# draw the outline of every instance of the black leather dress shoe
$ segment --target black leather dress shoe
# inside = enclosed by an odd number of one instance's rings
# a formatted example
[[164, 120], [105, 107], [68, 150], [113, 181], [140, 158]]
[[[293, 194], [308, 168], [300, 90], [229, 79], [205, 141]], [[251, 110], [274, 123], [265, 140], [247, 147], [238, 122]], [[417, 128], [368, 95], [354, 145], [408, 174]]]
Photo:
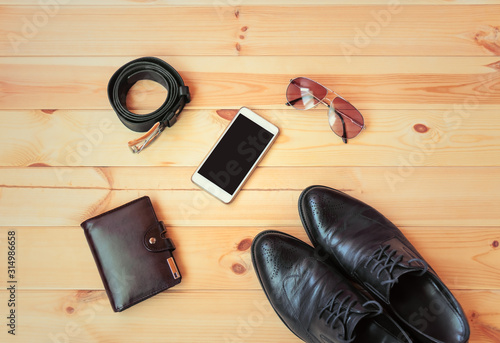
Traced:
[[410, 334], [417, 341], [426, 343], [431, 342], [460, 343], [467, 342], [469, 338], [469, 326], [461, 306], [433, 270], [405, 237], [401, 231], [379, 212], [362, 202], [342, 192], [323, 186], [313, 186], [304, 190], [299, 199], [299, 211], [302, 222], [313, 245], [322, 249], [331, 257], [331, 262], [340, 267], [348, 277], [357, 282], [388, 308], [407, 327]]
[[301, 339], [311, 343], [392, 343], [411, 342], [410, 338], [388, 315], [384, 314], [380, 304], [363, 296], [338, 272], [316, 258], [315, 250], [305, 243], [287, 234], [275, 231], [264, 231], [255, 237], [251, 249], [253, 265], [263, 289], [273, 308], [287, 327]]

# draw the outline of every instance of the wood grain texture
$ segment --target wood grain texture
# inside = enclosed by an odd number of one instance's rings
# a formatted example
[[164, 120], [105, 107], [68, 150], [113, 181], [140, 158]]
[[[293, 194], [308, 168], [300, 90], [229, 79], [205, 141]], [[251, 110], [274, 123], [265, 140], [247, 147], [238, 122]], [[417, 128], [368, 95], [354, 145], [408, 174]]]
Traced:
[[[72, 56], [121, 55], [125, 52], [135, 55], [291, 55], [343, 55], [454, 56], [485, 56], [498, 55], [500, 48], [495, 38], [496, 26], [500, 20], [500, 15], [495, 5], [471, 6], [452, 6], [422, 5], [418, 6], [368, 5], [360, 7], [355, 4], [334, 6], [288, 7], [243, 6], [225, 11], [217, 11], [217, 6], [195, 7], [134, 7], [134, 15], [129, 15], [129, 8], [120, 6], [100, 6], [98, 12], [86, 6], [76, 7], [72, 6], [62, 7], [51, 16], [36, 6], [3, 6], [0, 16], [4, 31], [8, 33], [0, 38], [0, 54], [14, 56]], [[141, 29], [127, 31], [130, 26]]]
[[[190, 89], [192, 100], [187, 109], [213, 109], [238, 108], [243, 105], [256, 109], [286, 109], [285, 91], [290, 79], [297, 76], [306, 76], [312, 78], [334, 90], [361, 109], [439, 109], [453, 111], [479, 109], [499, 109], [500, 93], [498, 85], [500, 81], [499, 57], [390, 57], [296, 56], [286, 57], [286, 64], [280, 56], [217, 56], [169, 56], [161, 57], [179, 71]], [[119, 57], [0, 57], [0, 109], [110, 109], [107, 93], [107, 86], [110, 78], [119, 67], [138, 56]], [[150, 103], [154, 103], [165, 93], [144, 87], [138, 87], [132, 107], [153, 110]]]
[[[244, 190], [257, 190], [262, 191], [285, 190], [301, 191], [312, 184], [328, 185], [347, 192], [351, 192], [357, 196], [373, 194], [374, 199], [380, 192], [387, 196], [391, 193], [401, 195], [412, 191], [418, 196], [428, 198], [434, 189], [452, 198], [475, 194], [494, 198], [495, 191], [499, 185], [498, 176], [500, 168], [494, 167], [444, 167], [404, 169], [397, 167], [295, 167], [291, 168], [281, 167], [265, 167], [259, 166], [243, 187]], [[191, 167], [145, 167], [141, 168], [127, 167], [103, 167], [99, 168], [83, 167], [63, 167], [59, 168], [37, 167], [25, 168], [14, 167], [10, 168], [0, 168], [1, 187], [10, 188], [60, 188], [122, 190], [200, 190], [189, 178], [195, 170]], [[395, 175], [394, 183], [390, 177]], [[401, 173], [401, 178], [395, 177]]]
[[[391, 2], [387, 0], [309, 0], [306, 5], [302, 0], [235, 0], [231, 1], [217, 0], [149, 0], [145, 1], [129, 0], [72, 0], [66, 2], [65, 6], [90, 6], [94, 7], [103, 6], [151, 7], [155, 6], [210, 6], [214, 7], [219, 11], [226, 11], [243, 6], [275, 6], [284, 5], [303, 6], [326, 5], [386, 5]], [[499, 4], [499, 0], [398, 0], [393, 2], [403, 5], [414, 5], [418, 4], [425, 5], [458, 5], [471, 4], [475, 5], [488, 4]], [[42, 3], [37, 0], [0, 0], [0, 5], [13, 5], [36, 6]], [[64, 4], [65, 0], [47, 0], [46, 4]]]
[[[495, 110], [467, 110], [460, 108], [447, 111], [433, 110], [364, 110], [367, 129], [346, 145], [329, 129], [326, 110], [299, 111], [295, 110], [261, 110], [257, 112], [280, 127], [281, 131], [273, 147], [262, 162], [262, 166], [393, 166], [411, 169], [422, 166], [500, 166], [500, 138], [497, 133], [500, 128], [500, 119]], [[113, 111], [13, 111], [0, 111], [0, 143], [3, 148], [0, 152], [0, 165], [7, 166], [173, 166], [198, 166], [231, 119], [220, 115], [217, 110], [185, 110], [176, 125], [166, 130], [154, 143], [154, 149], [149, 149], [139, 155], [131, 155], [126, 142], [141, 135], [131, 131], [121, 124]]]
[[[177, 288], [181, 290], [230, 290], [261, 289], [251, 262], [250, 247], [253, 237], [264, 229], [276, 229], [290, 234], [309, 243], [303, 227], [184, 227], [168, 227], [168, 234], [178, 247], [175, 254], [177, 263], [183, 275], [182, 283]], [[19, 276], [19, 289], [25, 290], [36, 289], [58, 289], [103, 290], [103, 286], [90, 251], [83, 234], [83, 230], [79, 226], [54, 228], [48, 227], [8, 227], [0, 228], [0, 235], [5, 238], [7, 230], [15, 229], [20, 249], [19, 253], [18, 268], [21, 272]], [[500, 248], [494, 246], [500, 239], [500, 227], [401, 227], [404, 233], [451, 289], [489, 289], [494, 290], [500, 288], [500, 267], [497, 262], [500, 258]], [[0, 245], [0, 252], [7, 248], [4, 240]]]
[[[185, 226], [281, 226], [300, 225], [296, 205], [301, 191], [276, 190], [271, 192], [263, 192], [256, 190], [243, 190], [231, 204], [226, 205], [200, 190], [165, 191], [151, 190], [121, 190], [46, 188], [2, 188], [0, 202], [0, 226], [69, 226], [79, 225], [84, 220], [144, 195], [151, 197], [159, 215], [173, 225]], [[500, 218], [495, 206], [498, 202], [498, 187], [490, 185], [483, 185], [484, 192], [453, 194], [437, 193], [438, 187], [430, 193], [421, 193], [415, 189], [402, 193], [385, 192], [373, 194], [348, 192], [375, 207], [398, 225], [411, 226], [435, 225], [442, 226], [497, 226]]]
[[[190, 180], [193, 168], [159, 168], [12, 168], [0, 169], [0, 178], [3, 182], [0, 195], [0, 225], [21, 226], [25, 225], [50, 226], [78, 225], [87, 218], [131, 200], [141, 195], [149, 195], [157, 205], [162, 216], [172, 225], [226, 226], [231, 225], [271, 225], [275, 226], [300, 225], [297, 213], [297, 200], [301, 191], [310, 185], [321, 184], [340, 189], [372, 205], [399, 225], [410, 226], [420, 225], [477, 226], [498, 226], [500, 216], [497, 210], [500, 187], [497, 168], [404, 168], [296, 167], [292, 168], [276, 167], [259, 167], [233, 204], [224, 205], [193, 185]], [[260, 213], [262, 206], [267, 210]], [[33, 213], [34, 208], [40, 212]], [[18, 216], [19, 212], [26, 215]]]
[[[66, 339], [76, 343], [107, 343], [116, 342], [116, 338], [120, 336], [120, 342], [129, 343], [144, 341], [158, 343], [166, 341], [165, 332], [168, 327], [168, 341], [177, 342], [253, 342], [257, 343], [284, 342], [301, 342], [282, 323], [269, 304], [262, 290], [233, 291], [229, 290], [213, 291], [196, 291], [188, 292], [171, 290], [158, 295], [119, 314], [113, 313], [103, 291], [25, 291], [20, 293], [24, 300], [20, 305], [19, 310], [28, 321], [18, 332], [16, 340], [27, 342], [37, 341], [43, 343]], [[496, 291], [453, 291], [462, 304], [471, 324], [471, 343], [488, 343], [498, 341], [500, 316], [497, 305], [500, 301], [500, 293]], [[162, 318], [162, 325], [152, 324], [152, 318]], [[6, 291], [0, 291], [0, 300], [5, 300]], [[5, 339], [7, 334], [4, 329], [0, 334], [0, 339]], [[176, 309], [175, 315], [171, 312]]]
[[[184, 0], [0, 0], [0, 250], [0, 256], [6, 256], [7, 231], [17, 231], [17, 330], [15, 338], [0, 329], [0, 342], [80, 343], [149, 342], [299, 342], [274, 313], [254, 274], [249, 251], [253, 237], [264, 229], [282, 230], [308, 242], [297, 211], [297, 201], [302, 189], [318, 183], [337, 188], [375, 207], [400, 227], [461, 302], [471, 325], [471, 343], [500, 342], [500, 272], [499, 268], [500, 214], [497, 207], [500, 200], [500, 59], [500, 0], [311, 0]], [[177, 249], [175, 254], [184, 279], [180, 285], [119, 314], [112, 313], [80, 224], [84, 220], [143, 195], [150, 195], [159, 218], [166, 222]], [[193, 99], [176, 123], [142, 154], [133, 156], [124, 144], [138, 135], [125, 128], [111, 111], [106, 92], [109, 77], [122, 65], [136, 57], [156, 55], [177, 68], [190, 88]], [[280, 137], [233, 203], [226, 206], [191, 184], [191, 174], [239, 108], [245, 105], [281, 127]], [[291, 77], [309, 76], [339, 93], [362, 111], [368, 129], [345, 145], [327, 127], [326, 107], [304, 112], [285, 107], [285, 89]], [[165, 90], [152, 83], [136, 84], [128, 98], [130, 108], [144, 114], [163, 101]], [[0, 304], [7, 304], [6, 264], [0, 259]]]

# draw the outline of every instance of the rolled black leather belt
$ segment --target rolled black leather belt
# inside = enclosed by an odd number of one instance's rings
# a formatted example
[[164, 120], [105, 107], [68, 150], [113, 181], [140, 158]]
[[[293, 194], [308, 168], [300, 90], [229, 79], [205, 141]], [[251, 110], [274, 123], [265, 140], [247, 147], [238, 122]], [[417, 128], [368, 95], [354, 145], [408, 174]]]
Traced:
[[[184, 81], [176, 70], [167, 63], [160, 59], [153, 57], [144, 57], [129, 62], [116, 71], [111, 78], [108, 85], [108, 98], [114, 110], [123, 124], [130, 129], [137, 132], [144, 132], [149, 131], [145, 135], [128, 143], [131, 150], [135, 153], [140, 152], [157, 138], [160, 133], [167, 127], [174, 125], [185, 104], [190, 102], [190, 97], [189, 88], [184, 85]], [[126, 106], [126, 102], [127, 94], [133, 85], [140, 80], [151, 80], [157, 82], [167, 89], [168, 92], [166, 101], [156, 110], [148, 114], [140, 115], [130, 112]]]

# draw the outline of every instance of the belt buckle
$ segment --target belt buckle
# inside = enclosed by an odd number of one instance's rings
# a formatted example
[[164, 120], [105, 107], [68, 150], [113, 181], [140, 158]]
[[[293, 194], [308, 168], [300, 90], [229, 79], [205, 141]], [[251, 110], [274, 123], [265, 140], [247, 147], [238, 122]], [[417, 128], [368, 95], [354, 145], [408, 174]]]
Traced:
[[128, 142], [129, 147], [134, 154], [138, 154], [139, 153], [153, 142], [165, 128], [165, 126], [159, 122], [157, 122], [146, 134], [139, 138]]

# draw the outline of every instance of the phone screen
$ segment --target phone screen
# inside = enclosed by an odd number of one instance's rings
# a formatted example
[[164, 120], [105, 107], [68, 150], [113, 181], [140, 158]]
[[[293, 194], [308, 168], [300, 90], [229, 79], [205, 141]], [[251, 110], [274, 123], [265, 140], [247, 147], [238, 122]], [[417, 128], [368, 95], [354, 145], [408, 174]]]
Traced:
[[197, 172], [206, 178], [228, 193], [232, 195], [246, 176], [274, 136], [273, 134], [243, 115], [239, 115], [218, 143], [210, 155]]

